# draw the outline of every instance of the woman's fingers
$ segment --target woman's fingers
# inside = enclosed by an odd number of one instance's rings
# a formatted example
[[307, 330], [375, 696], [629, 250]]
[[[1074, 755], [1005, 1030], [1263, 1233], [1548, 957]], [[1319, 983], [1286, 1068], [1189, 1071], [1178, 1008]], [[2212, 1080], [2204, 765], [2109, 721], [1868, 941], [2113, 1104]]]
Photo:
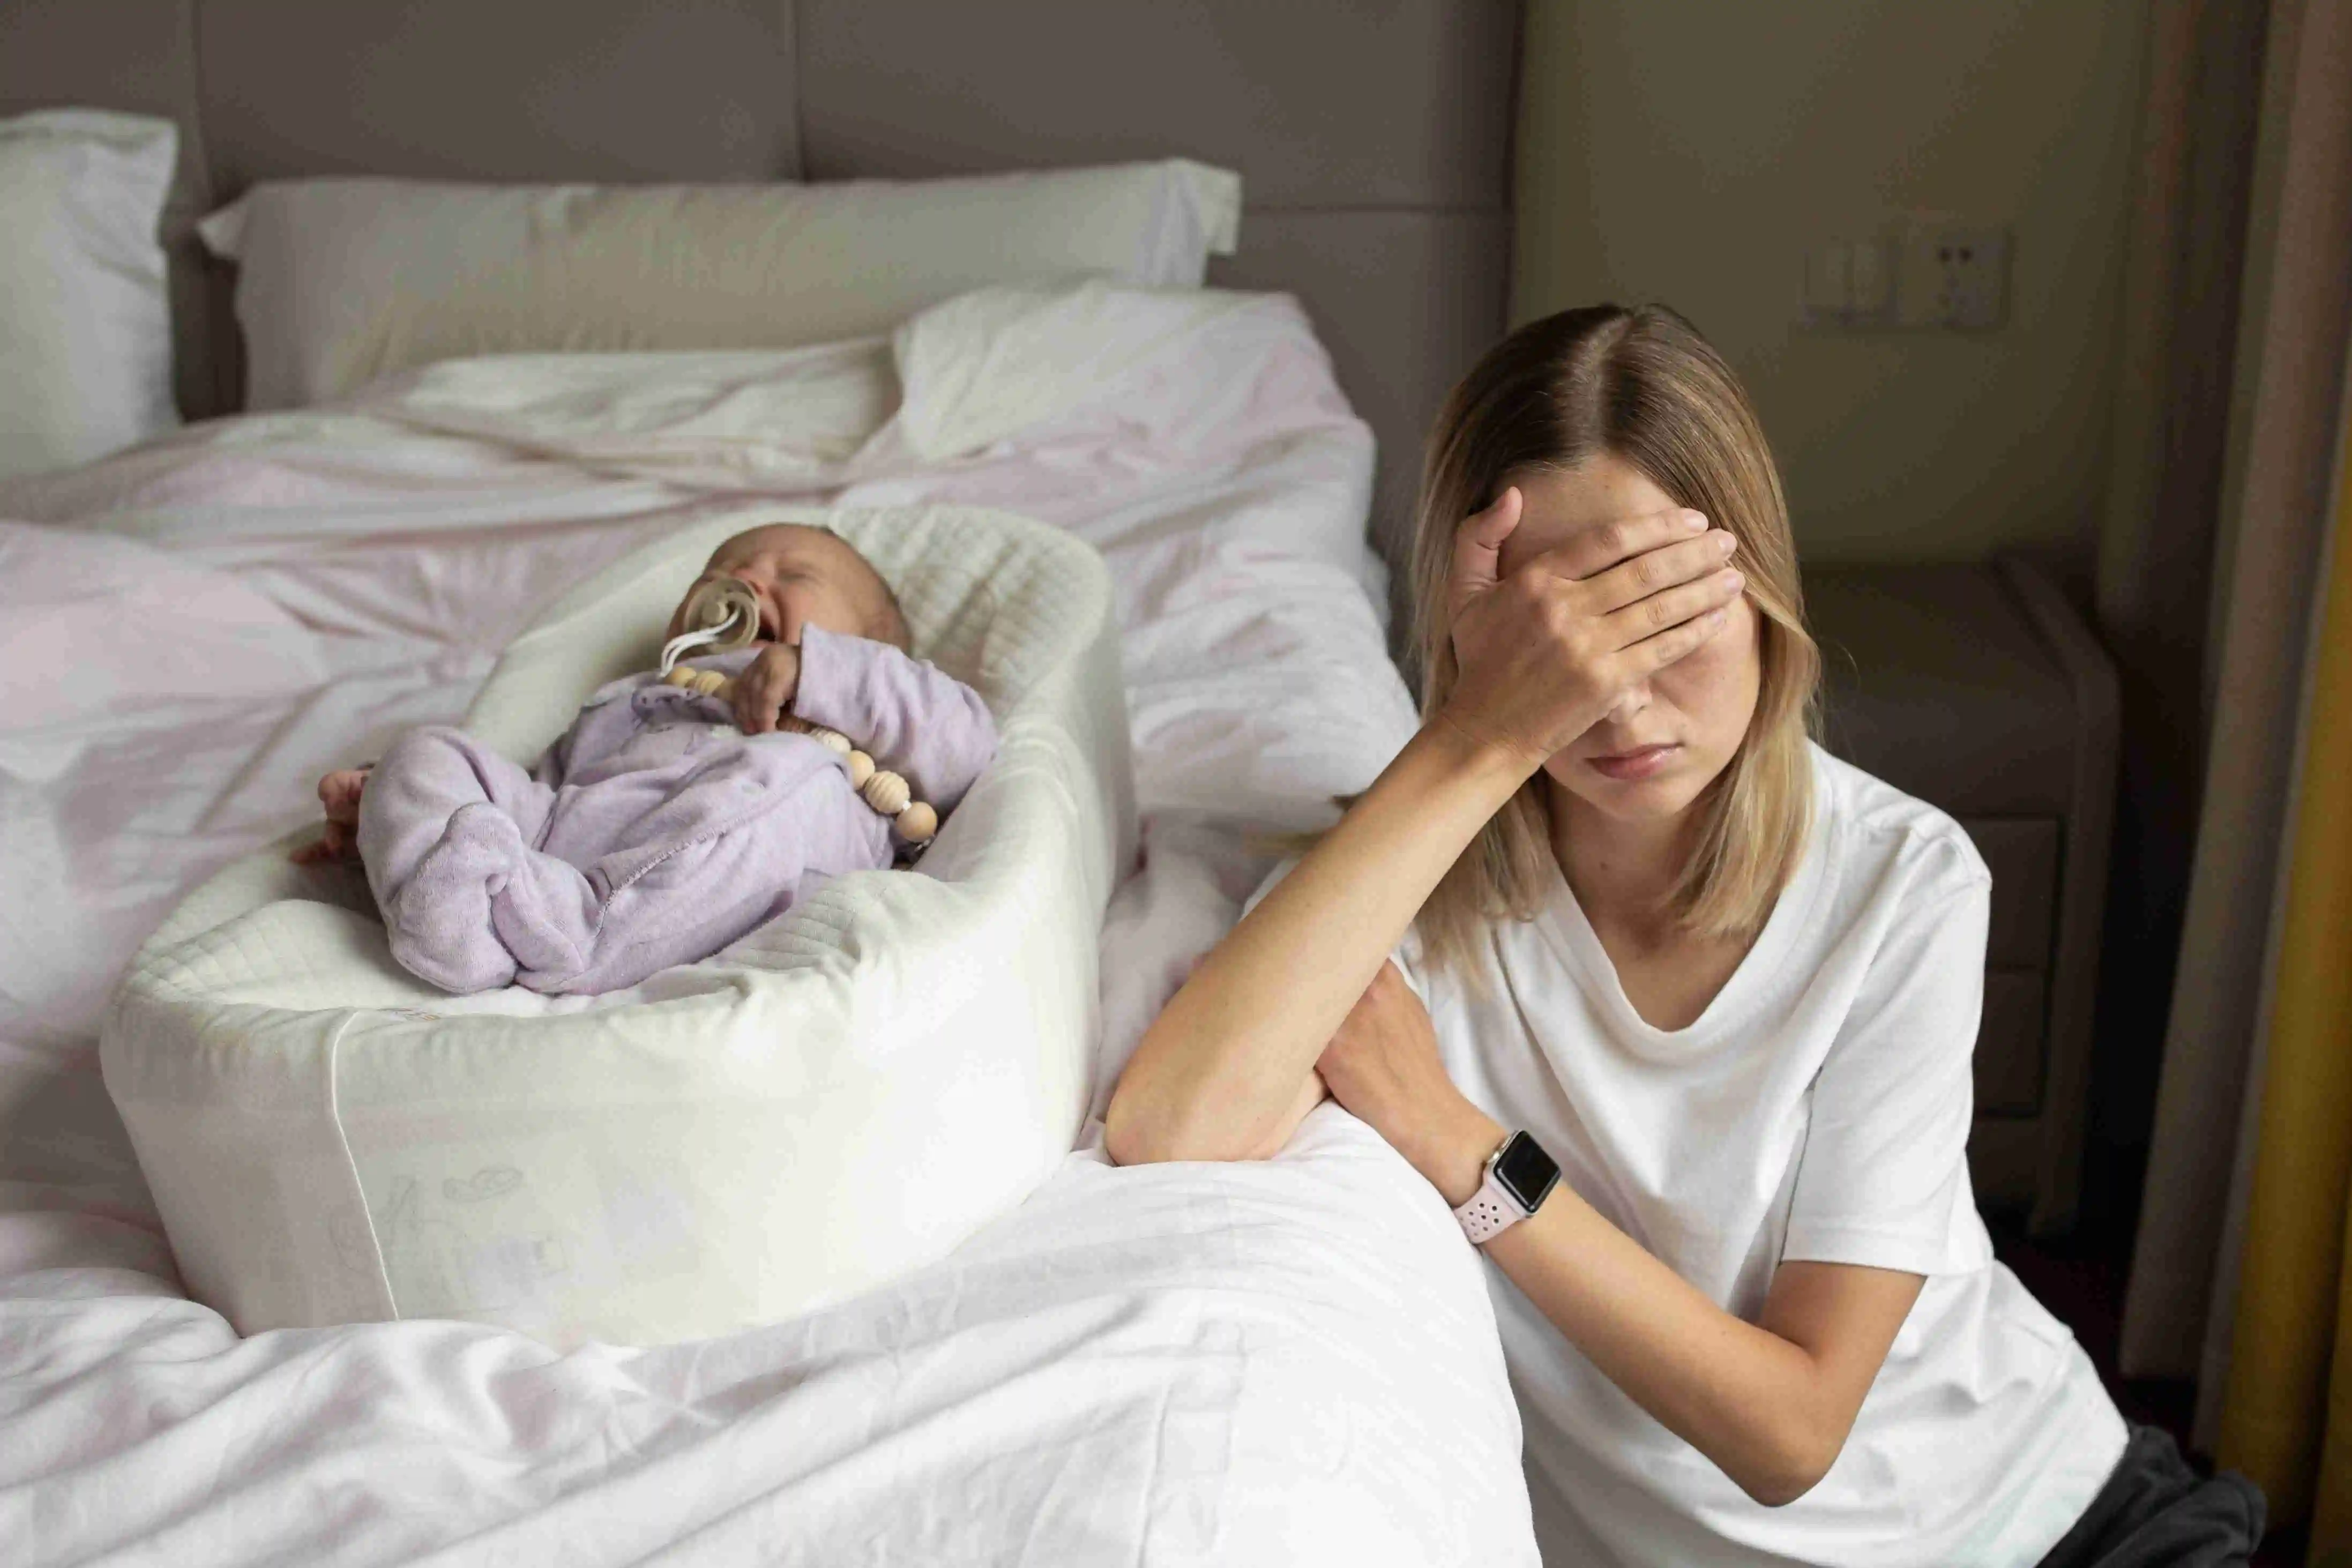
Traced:
[[1737, 547], [1733, 535], [1725, 530], [1711, 530], [1695, 538], [1685, 538], [1639, 554], [1582, 582], [1586, 605], [1596, 615], [1614, 612], [1684, 584], [1703, 581], [1723, 569]]
[[1451, 629], [1458, 677], [1445, 707], [1457, 729], [1540, 763], [1590, 727], [1633, 685], [1696, 647], [1722, 624], [1714, 617], [1744, 590], [1744, 578], [1727, 566], [1729, 533], [1707, 531], [1703, 516], [1685, 510], [1623, 518], [1587, 530], [1515, 570], [1498, 584], [1486, 578], [1498, 564], [1485, 554], [1509, 532], [1485, 513], [1468, 521], [1455, 542], [1457, 597]]
[[1617, 518], [1597, 527], [1583, 529], [1538, 559], [1551, 574], [1584, 581], [1669, 546], [1686, 543], [1708, 529], [1707, 518], [1694, 510], [1675, 509]]
[[1456, 614], [1468, 599], [1495, 586], [1499, 579], [1499, 550], [1517, 527], [1523, 509], [1523, 497], [1516, 485], [1507, 488], [1491, 506], [1464, 521], [1456, 530], [1449, 589], [1450, 605]]
[[1727, 605], [1744, 588], [1744, 575], [1736, 569], [1721, 568], [1696, 581], [1682, 582], [1621, 607], [1608, 616], [1607, 622], [1618, 647], [1626, 647]]
[[1374, 1129], [1454, 1203], [1465, 1202], [1478, 1186], [1485, 1160], [1500, 1141], [1500, 1130], [1464, 1097], [1445, 1071], [1428, 1012], [1391, 963], [1385, 963], [1322, 1055], [1318, 1068], [1335, 1100]]
[[1345, 1081], [1361, 1100], [1367, 1082], [1393, 1079], [1423, 1063], [1441, 1074], [1432, 1025], [1418, 996], [1402, 979], [1392, 960], [1386, 963], [1354, 1005], [1321, 1057], [1327, 1083], [1339, 1094], [1338, 1084]]
[[1629, 685], [1643, 680], [1694, 653], [1724, 628], [1729, 620], [1727, 609], [1715, 608], [1670, 626], [1623, 649], [1620, 656]]

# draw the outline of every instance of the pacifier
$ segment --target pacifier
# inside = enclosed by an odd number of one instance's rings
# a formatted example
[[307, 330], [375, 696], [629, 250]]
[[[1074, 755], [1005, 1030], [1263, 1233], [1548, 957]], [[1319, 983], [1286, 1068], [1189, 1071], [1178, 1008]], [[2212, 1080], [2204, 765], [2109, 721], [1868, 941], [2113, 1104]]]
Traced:
[[750, 585], [737, 577], [719, 577], [700, 582], [689, 594], [681, 617], [682, 630], [664, 646], [658, 672], [666, 678], [682, 657], [693, 652], [721, 653], [755, 643], [760, 634], [761, 602]]

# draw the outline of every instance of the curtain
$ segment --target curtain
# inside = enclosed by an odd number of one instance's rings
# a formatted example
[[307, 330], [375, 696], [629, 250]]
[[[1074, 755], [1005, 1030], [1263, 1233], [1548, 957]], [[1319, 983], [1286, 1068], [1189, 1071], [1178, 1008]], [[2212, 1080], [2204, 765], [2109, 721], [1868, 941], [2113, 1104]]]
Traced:
[[2283, 1523], [2305, 1518], [2318, 1499], [2309, 1563], [2352, 1565], [2352, 1273], [2347, 1230], [2352, 1230], [2352, 474], [2341, 460], [2324, 600], [2312, 648], [2296, 795], [2268, 1021], [2267, 1049], [2238, 1272], [2239, 1293], [2215, 1458], [2261, 1483]]
[[2278, 0], [2270, 9], [2252, 193], [2212, 584], [2204, 765], [2195, 846], [2123, 1326], [2121, 1362], [2126, 1373], [2200, 1378], [2199, 1445], [2213, 1446], [2232, 1368], [2239, 1280], [2267, 1093], [2264, 1083], [2288, 865], [2280, 849], [2289, 814], [2298, 716], [2304, 712], [2314, 599], [2331, 513], [2331, 479], [2342, 423], [2347, 323], [2352, 323], [2352, 4], [2345, 0]]
[[[2081, 1218], [2087, 1230], [2105, 1235], [2128, 1223], [2158, 1098], [2159, 1040], [2176, 1006], [2172, 984], [2190, 881], [2210, 704], [2209, 623], [2223, 497], [2254, 153], [2262, 100], [2269, 0], [2160, 0], [2152, 6], [2131, 225], [2124, 252], [2119, 365], [2095, 583], [2096, 625], [2116, 664], [2121, 712], [2118, 778], [2099, 980], [2092, 1100], [2085, 1125]], [[2195, 1299], [2184, 1308], [2201, 1321], [2214, 1235], [2179, 1289]], [[2199, 1334], [2176, 1335], [2183, 1376], [2194, 1363]], [[2227, 1184], [2229, 1152], [2224, 1141], [2211, 1184]]]

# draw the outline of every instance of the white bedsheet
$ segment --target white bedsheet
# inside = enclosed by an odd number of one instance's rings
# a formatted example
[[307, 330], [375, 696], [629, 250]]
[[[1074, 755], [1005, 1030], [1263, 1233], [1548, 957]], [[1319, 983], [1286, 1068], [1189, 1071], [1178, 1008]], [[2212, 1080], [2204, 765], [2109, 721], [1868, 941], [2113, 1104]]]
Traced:
[[1106, 1035], [1097, 1095], [1189, 963], [1226, 927], [1265, 862], [1247, 836], [1328, 820], [1330, 796], [1362, 787], [1411, 728], [1411, 706], [1381, 652], [1377, 568], [1360, 542], [1371, 453], [1301, 314], [1284, 298], [1080, 291], [970, 297], [918, 320], [896, 341], [784, 354], [473, 362], [404, 377], [339, 408], [205, 426], [91, 468], [1, 488], [0, 622], [0, 1559], [43, 1563], [1533, 1562], [1512, 1410], [1479, 1271], [1433, 1194], [1363, 1128], [1328, 1106], [1276, 1163], [1118, 1171], [1083, 1150], [1026, 1205], [929, 1271], [804, 1319], [711, 1342], [557, 1354], [517, 1334], [432, 1321], [236, 1337], [179, 1291], [152, 1205], [95, 1071], [94, 1021], [129, 952], [195, 878], [311, 816], [312, 781], [413, 723], [454, 720], [503, 643], [550, 596], [656, 532], [750, 493], [864, 504], [940, 499], [1003, 507], [1067, 527], [1104, 547], [1119, 587], [1145, 856], [1104, 931]]

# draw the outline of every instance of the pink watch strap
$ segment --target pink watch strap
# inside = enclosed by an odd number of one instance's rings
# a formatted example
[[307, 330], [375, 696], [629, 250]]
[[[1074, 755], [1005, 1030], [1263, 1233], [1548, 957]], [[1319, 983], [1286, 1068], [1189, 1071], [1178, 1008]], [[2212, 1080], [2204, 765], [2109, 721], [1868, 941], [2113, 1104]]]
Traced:
[[1472, 1245], [1481, 1246], [1511, 1226], [1527, 1217], [1527, 1211], [1503, 1188], [1495, 1173], [1493, 1158], [1489, 1159], [1484, 1170], [1482, 1184], [1470, 1199], [1452, 1211]]

